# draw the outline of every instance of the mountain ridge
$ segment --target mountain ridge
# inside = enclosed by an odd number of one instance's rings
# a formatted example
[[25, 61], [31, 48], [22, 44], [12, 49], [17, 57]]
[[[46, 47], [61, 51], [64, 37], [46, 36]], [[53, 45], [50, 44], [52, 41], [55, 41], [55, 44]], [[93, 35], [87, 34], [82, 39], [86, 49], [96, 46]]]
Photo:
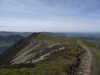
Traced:
[[[24, 75], [28, 73], [33, 75], [38, 75], [38, 73], [41, 73], [41, 75], [48, 75], [49, 72], [50, 74], [51, 75], [67, 75], [71, 75], [74, 73], [72, 72], [77, 73], [76, 67], [80, 66], [79, 65], [79, 56], [84, 53], [84, 50], [77, 44], [77, 40], [70, 39], [66, 39], [61, 37], [50, 35], [48, 35], [44, 33], [32, 33], [32, 34], [24, 39], [21, 40], [12, 46], [6, 51], [0, 55], [0, 60], [3, 60], [0, 63], [1, 70], [5, 69], [5, 71], [9, 71], [11, 74], [12, 75], [14, 71], [13, 72], [11, 68], [16, 69], [18, 71], [22, 70], [20, 69], [26, 66], [24, 65], [31, 65], [32, 69], [31, 67], [32, 72], [29, 73], [29, 68], [27, 67], [25, 68], [28, 69], [21, 73], [26, 73], [22, 75]], [[1, 71], [0, 72], [1, 74], [5, 74]], [[15, 75], [19, 73], [17, 71]], [[23, 65], [25, 66], [21, 67], [19, 67]], [[21, 75], [20, 73], [19, 75]]]

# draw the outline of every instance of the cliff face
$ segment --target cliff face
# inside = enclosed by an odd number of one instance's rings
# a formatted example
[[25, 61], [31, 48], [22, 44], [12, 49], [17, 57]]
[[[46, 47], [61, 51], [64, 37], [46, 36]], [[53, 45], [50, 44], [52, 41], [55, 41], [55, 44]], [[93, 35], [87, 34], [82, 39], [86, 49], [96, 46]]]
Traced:
[[1, 55], [0, 56], [0, 60], [2, 60], [0, 63], [1, 64], [14, 64], [27, 63], [31, 63], [38, 62], [38, 61], [46, 59], [51, 55], [56, 52], [63, 51], [63, 50], [67, 50], [67, 47], [65, 43], [64, 42], [63, 44], [64, 40], [65, 39], [57, 38], [53, 36], [46, 35], [42, 33], [33, 33], [33, 34], [26, 38], [22, 40], [21, 40], [11, 47], [5, 52]]

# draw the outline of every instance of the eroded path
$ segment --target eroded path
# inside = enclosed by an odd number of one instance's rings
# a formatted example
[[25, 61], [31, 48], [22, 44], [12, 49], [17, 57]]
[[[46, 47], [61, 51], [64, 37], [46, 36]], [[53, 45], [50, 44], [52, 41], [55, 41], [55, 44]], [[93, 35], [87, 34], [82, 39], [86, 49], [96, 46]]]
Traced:
[[80, 58], [82, 58], [79, 69], [78, 75], [91, 75], [91, 71], [92, 63], [92, 54], [90, 49], [84, 44], [80, 41], [78, 41], [78, 44], [86, 51], [85, 54]]

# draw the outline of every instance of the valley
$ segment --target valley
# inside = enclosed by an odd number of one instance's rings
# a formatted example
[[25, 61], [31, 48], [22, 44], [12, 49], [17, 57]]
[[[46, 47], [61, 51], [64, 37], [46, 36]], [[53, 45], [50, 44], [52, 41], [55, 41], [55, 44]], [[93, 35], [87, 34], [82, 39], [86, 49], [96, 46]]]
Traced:
[[4, 52], [4, 51], [14, 44], [18, 41], [22, 39], [24, 39], [24, 37], [26, 37], [30, 34], [32, 33], [22, 33], [18, 32], [20, 33], [16, 32], [2, 32], [4, 31], [0, 32], [0, 53]]

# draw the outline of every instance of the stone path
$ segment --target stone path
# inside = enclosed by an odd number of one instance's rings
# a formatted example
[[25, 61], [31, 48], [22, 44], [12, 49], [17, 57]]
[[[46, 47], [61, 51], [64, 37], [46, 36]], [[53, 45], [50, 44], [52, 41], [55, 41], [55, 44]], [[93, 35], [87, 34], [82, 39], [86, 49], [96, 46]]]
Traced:
[[91, 51], [88, 47], [83, 44], [79, 42], [77, 43], [86, 51], [85, 54], [82, 55], [81, 58], [82, 59], [80, 63], [79, 71], [77, 75], [91, 75], [91, 71], [92, 61], [92, 55]]

